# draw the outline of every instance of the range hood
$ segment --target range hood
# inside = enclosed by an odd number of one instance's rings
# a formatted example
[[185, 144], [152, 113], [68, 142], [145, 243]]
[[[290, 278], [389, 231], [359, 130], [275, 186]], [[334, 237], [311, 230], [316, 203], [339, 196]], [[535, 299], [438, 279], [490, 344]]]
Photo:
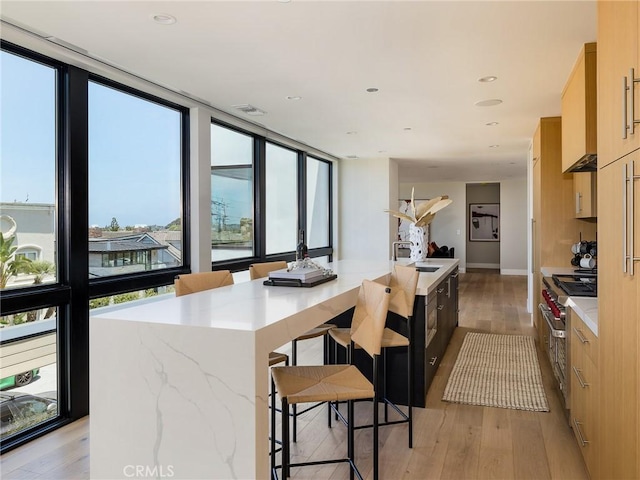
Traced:
[[586, 154], [581, 158], [566, 171], [570, 172], [597, 172], [597, 154]]

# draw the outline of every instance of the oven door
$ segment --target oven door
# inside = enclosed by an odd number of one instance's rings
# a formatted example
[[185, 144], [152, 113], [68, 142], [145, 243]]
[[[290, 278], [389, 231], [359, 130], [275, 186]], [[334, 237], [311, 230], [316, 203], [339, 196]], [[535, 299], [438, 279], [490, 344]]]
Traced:
[[544, 304], [540, 304], [539, 308], [546, 322], [549, 329], [549, 341], [548, 352], [551, 366], [564, 400], [565, 408], [569, 408], [569, 394], [568, 383], [566, 377], [568, 357], [567, 344], [567, 340], [564, 322], [560, 319], [555, 317], [549, 307]]

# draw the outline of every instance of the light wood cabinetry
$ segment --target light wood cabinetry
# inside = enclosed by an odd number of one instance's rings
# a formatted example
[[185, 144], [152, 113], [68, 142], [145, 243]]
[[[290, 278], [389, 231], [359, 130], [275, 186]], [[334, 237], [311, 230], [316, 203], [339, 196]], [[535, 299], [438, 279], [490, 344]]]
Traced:
[[[600, 356], [600, 419], [599, 424], [600, 478], [640, 478], [640, 342], [639, 314], [640, 302], [640, 264], [636, 262], [631, 276], [630, 261], [624, 261], [624, 248], [629, 254], [632, 239], [636, 258], [640, 255], [640, 179], [633, 181], [634, 197], [631, 204], [631, 182], [623, 182], [625, 169], [628, 177], [631, 163], [635, 163], [636, 177], [640, 172], [640, 149], [599, 170], [599, 195], [600, 225], [598, 243], [599, 264], [598, 277], [598, 309]], [[622, 200], [626, 198], [626, 213]], [[633, 215], [633, 236], [631, 221]]]
[[584, 323], [576, 313], [572, 311], [570, 317], [570, 332], [571, 370], [570, 374], [571, 382], [571, 425], [579, 445], [588, 470], [592, 478], [596, 478], [598, 470], [598, 452], [599, 444], [597, 435], [599, 378], [598, 369], [598, 339]]
[[533, 139], [533, 200], [532, 239], [534, 274], [534, 322], [538, 330], [538, 336], [541, 341], [544, 337], [545, 322], [536, 306], [541, 302], [542, 279], [540, 271], [541, 267], [546, 266], [571, 268], [571, 245], [579, 240], [581, 233], [583, 239], [595, 238], [595, 224], [575, 218], [575, 199], [573, 191], [573, 174], [562, 172], [562, 134], [560, 117], [541, 118]]
[[[638, 1], [598, 1], [598, 129], [605, 127], [607, 135], [598, 135], [598, 166], [602, 167], [640, 147], [640, 124], [636, 124], [631, 134], [631, 111], [635, 111], [635, 120], [640, 120], [640, 82], [635, 82], [629, 77], [632, 68], [636, 79], [640, 78], [640, 37], [638, 31], [640, 20], [640, 7]], [[626, 91], [624, 85], [625, 77], [627, 85]], [[635, 102], [630, 102], [633, 96]]]
[[[637, 177], [640, 171], [640, 125], [635, 125], [633, 135], [629, 126], [631, 87], [635, 98], [634, 110], [636, 119], [640, 117], [640, 83], [629, 82], [630, 68], [635, 69], [634, 77], [640, 76], [640, 37], [638, 30], [640, 23], [640, 3], [636, 1], [598, 1], [598, 209], [599, 213], [598, 258], [598, 337], [600, 352], [599, 377], [599, 419], [598, 426], [599, 478], [640, 478], [640, 326], [640, 279], [640, 263], [635, 261], [633, 275], [628, 257], [631, 249], [636, 257], [640, 256], [640, 180], [626, 181], [632, 163]], [[625, 76], [630, 89], [622, 91]]]
[[592, 218], [597, 217], [597, 176], [595, 172], [578, 172], [573, 174], [573, 183], [575, 202], [575, 218]]
[[562, 171], [565, 172], [577, 162], [597, 154], [597, 89], [596, 81], [597, 75], [596, 68], [597, 62], [596, 43], [587, 43], [582, 49], [562, 94]]

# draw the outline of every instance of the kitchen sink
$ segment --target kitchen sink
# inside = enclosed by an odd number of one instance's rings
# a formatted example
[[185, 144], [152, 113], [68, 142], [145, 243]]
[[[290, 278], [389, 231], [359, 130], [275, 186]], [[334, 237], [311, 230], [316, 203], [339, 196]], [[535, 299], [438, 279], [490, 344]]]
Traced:
[[416, 266], [416, 270], [419, 272], [435, 272], [441, 268], [441, 266], [428, 266], [425, 265], [421, 266]]

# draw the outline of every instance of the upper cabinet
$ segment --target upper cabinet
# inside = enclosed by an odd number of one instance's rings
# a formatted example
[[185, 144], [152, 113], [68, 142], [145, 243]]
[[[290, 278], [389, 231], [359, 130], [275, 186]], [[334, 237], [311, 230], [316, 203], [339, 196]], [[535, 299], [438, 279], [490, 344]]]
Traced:
[[640, 147], [640, 37], [638, 31], [640, 20], [640, 3], [636, 1], [599, 1], [598, 6], [598, 40], [599, 62], [598, 68], [599, 118], [598, 144], [599, 146], [598, 167], [601, 168]]
[[582, 49], [572, 72], [562, 93], [562, 172], [579, 170], [592, 164], [591, 171], [595, 170], [594, 166], [597, 153], [597, 62], [596, 43], [587, 43]]

